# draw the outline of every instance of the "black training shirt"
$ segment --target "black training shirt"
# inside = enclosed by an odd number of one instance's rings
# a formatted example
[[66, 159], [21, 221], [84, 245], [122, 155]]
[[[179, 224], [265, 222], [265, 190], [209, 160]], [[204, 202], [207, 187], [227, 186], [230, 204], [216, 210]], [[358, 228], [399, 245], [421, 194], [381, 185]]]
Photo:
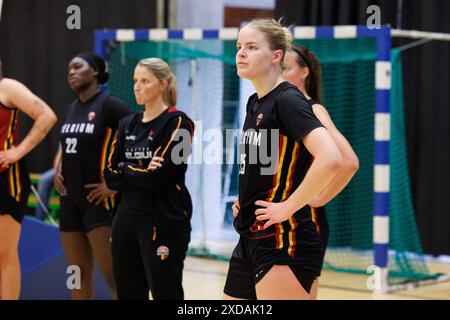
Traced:
[[287, 221], [273, 225], [265, 230], [261, 229], [265, 222], [257, 222], [255, 212], [258, 207], [254, 204], [258, 199], [278, 203], [286, 200], [296, 189], [302, 181], [313, 160], [311, 155], [302, 143], [302, 139], [312, 130], [323, 126], [313, 113], [311, 105], [301, 92], [294, 86], [287, 82], [283, 82], [259, 100], [256, 93], [249, 98], [243, 132], [240, 137], [239, 148], [239, 160], [240, 164], [239, 181], [239, 193], [240, 211], [235, 220], [235, 228], [243, 236], [250, 238], [260, 238], [284, 233], [296, 227], [306, 219], [312, 219], [313, 212], [310, 207], [306, 206], [298, 211]]
[[[86, 189], [83, 185], [94, 183], [100, 183], [103, 179], [103, 171], [106, 166], [113, 139], [117, 130], [119, 121], [124, 117], [130, 113], [129, 108], [120, 100], [105, 92], [99, 92], [87, 101], [83, 103], [78, 98], [69, 105], [66, 119], [61, 129], [60, 143], [62, 148], [62, 172], [68, 197], [74, 200], [81, 201], [85, 199], [90, 190]], [[106, 199], [102, 205], [109, 210], [114, 206], [113, 199]]]

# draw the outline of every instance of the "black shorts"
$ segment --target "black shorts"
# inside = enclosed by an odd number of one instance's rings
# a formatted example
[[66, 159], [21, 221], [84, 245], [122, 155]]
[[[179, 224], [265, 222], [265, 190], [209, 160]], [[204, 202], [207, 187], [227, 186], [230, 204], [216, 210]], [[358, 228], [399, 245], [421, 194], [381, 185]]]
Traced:
[[323, 251], [322, 254], [322, 258], [321, 269], [322, 269], [326, 252], [327, 246], [328, 248], [329, 232], [329, 226], [326, 212], [325, 207], [315, 208], [316, 214], [316, 222], [318, 226], [319, 231], [322, 244]]
[[255, 286], [265, 275], [270, 270], [273, 265], [288, 265], [304, 289], [309, 293], [313, 282], [320, 272], [322, 257], [322, 248], [316, 225], [311, 221], [307, 221], [297, 228], [286, 233], [261, 239], [250, 239], [241, 237], [231, 257], [224, 293], [232, 297], [253, 300], [257, 299], [256, 294]]
[[88, 232], [95, 228], [103, 226], [111, 226], [112, 218], [112, 211], [108, 210], [101, 206], [90, 203], [86, 201], [79, 201], [73, 200], [67, 197], [61, 197], [60, 202], [59, 216], [60, 222], [60, 231], [65, 232]]
[[11, 164], [8, 169], [0, 173], [0, 215], [8, 214], [12, 216], [17, 222], [21, 223], [24, 217], [27, 206], [28, 198], [30, 191], [30, 185], [31, 185], [27, 169], [24, 160], [22, 160], [17, 163]]

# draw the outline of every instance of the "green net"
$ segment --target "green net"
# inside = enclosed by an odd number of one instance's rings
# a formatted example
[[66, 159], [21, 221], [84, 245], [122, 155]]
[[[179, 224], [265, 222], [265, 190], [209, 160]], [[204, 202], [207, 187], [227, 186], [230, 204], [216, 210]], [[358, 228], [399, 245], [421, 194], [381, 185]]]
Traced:
[[[324, 103], [337, 127], [351, 143], [360, 160], [360, 169], [345, 190], [326, 207], [330, 228], [329, 248], [324, 267], [332, 270], [360, 273], [366, 273], [368, 266], [373, 265], [373, 202], [375, 75], [376, 44], [374, 39], [366, 38], [351, 39], [319, 39], [298, 41], [318, 55], [322, 65], [324, 88]], [[216, 127], [226, 136], [227, 129], [239, 129], [240, 102], [243, 98], [242, 82], [237, 78], [235, 65], [236, 41], [210, 40], [189, 41], [179, 40], [162, 41], [141, 41], [110, 44], [109, 70], [110, 74], [109, 91], [124, 100], [135, 110], [142, 108], [135, 104], [132, 87], [133, 71], [136, 64], [141, 58], [158, 57], [165, 59], [171, 66], [177, 78], [178, 90], [178, 107], [188, 113], [194, 120], [203, 121], [203, 126]], [[405, 141], [405, 130], [403, 109], [401, 61], [398, 53], [393, 51], [393, 85], [391, 97], [392, 125], [392, 137], [390, 150], [391, 178], [389, 266], [391, 282], [432, 277], [425, 264], [417, 231], [410, 190]], [[237, 194], [238, 172], [235, 152], [236, 144], [223, 141], [221, 158], [223, 163], [190, 165], [187, 184], [193, 196], [194, 208], [191, 253], [200, 253], [212, 256], [228, 258], [237, 240], [237, 236], [232, 227], [231, 203]]]

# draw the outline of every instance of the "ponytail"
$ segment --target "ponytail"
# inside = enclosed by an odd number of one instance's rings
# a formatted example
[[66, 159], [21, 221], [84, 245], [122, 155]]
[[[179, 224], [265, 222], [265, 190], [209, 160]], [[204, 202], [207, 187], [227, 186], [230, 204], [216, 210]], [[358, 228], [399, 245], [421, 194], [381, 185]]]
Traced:
[[306, 91], [311, 98], [322, 104], [322, 75], [320, 62], [315, 54], [309, 51], [309, 49], [303, 46], [297, 45], [292, 45], [291, 48], [297, 55], [297, 62], [301, 68], [309, 68], [309, 75], [305, 81], [305, 87]]
[[167, 106], [171, 107], [175, 107], [177, 102], [177, 94], [176, 79], [174, 75], [172, 74], [170, 78], [166, 81], [168, 81], [168, 85], [166, 89], [163, 94], [163, 99]]

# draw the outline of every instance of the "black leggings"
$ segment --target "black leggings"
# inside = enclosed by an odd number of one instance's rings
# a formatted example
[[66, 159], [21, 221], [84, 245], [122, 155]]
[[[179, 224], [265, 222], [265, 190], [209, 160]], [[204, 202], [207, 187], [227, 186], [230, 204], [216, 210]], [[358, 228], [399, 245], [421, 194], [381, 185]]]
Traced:
[[184, 294], [182, 284], [182, 272], [190, 238], [190, 232], [178, 233], [171, 233], [156, 231], [156, 237], [154, 237], [153, 220], [151, 215], [134, 215], [129, 212], [123, 212], [119, 210], [114, 218], [112, 228], [112, 252], [114, 276], [117, 289], [118, 299], [125, 300], [148, 300], [150, 290], [154, 300], [184, 300]]

